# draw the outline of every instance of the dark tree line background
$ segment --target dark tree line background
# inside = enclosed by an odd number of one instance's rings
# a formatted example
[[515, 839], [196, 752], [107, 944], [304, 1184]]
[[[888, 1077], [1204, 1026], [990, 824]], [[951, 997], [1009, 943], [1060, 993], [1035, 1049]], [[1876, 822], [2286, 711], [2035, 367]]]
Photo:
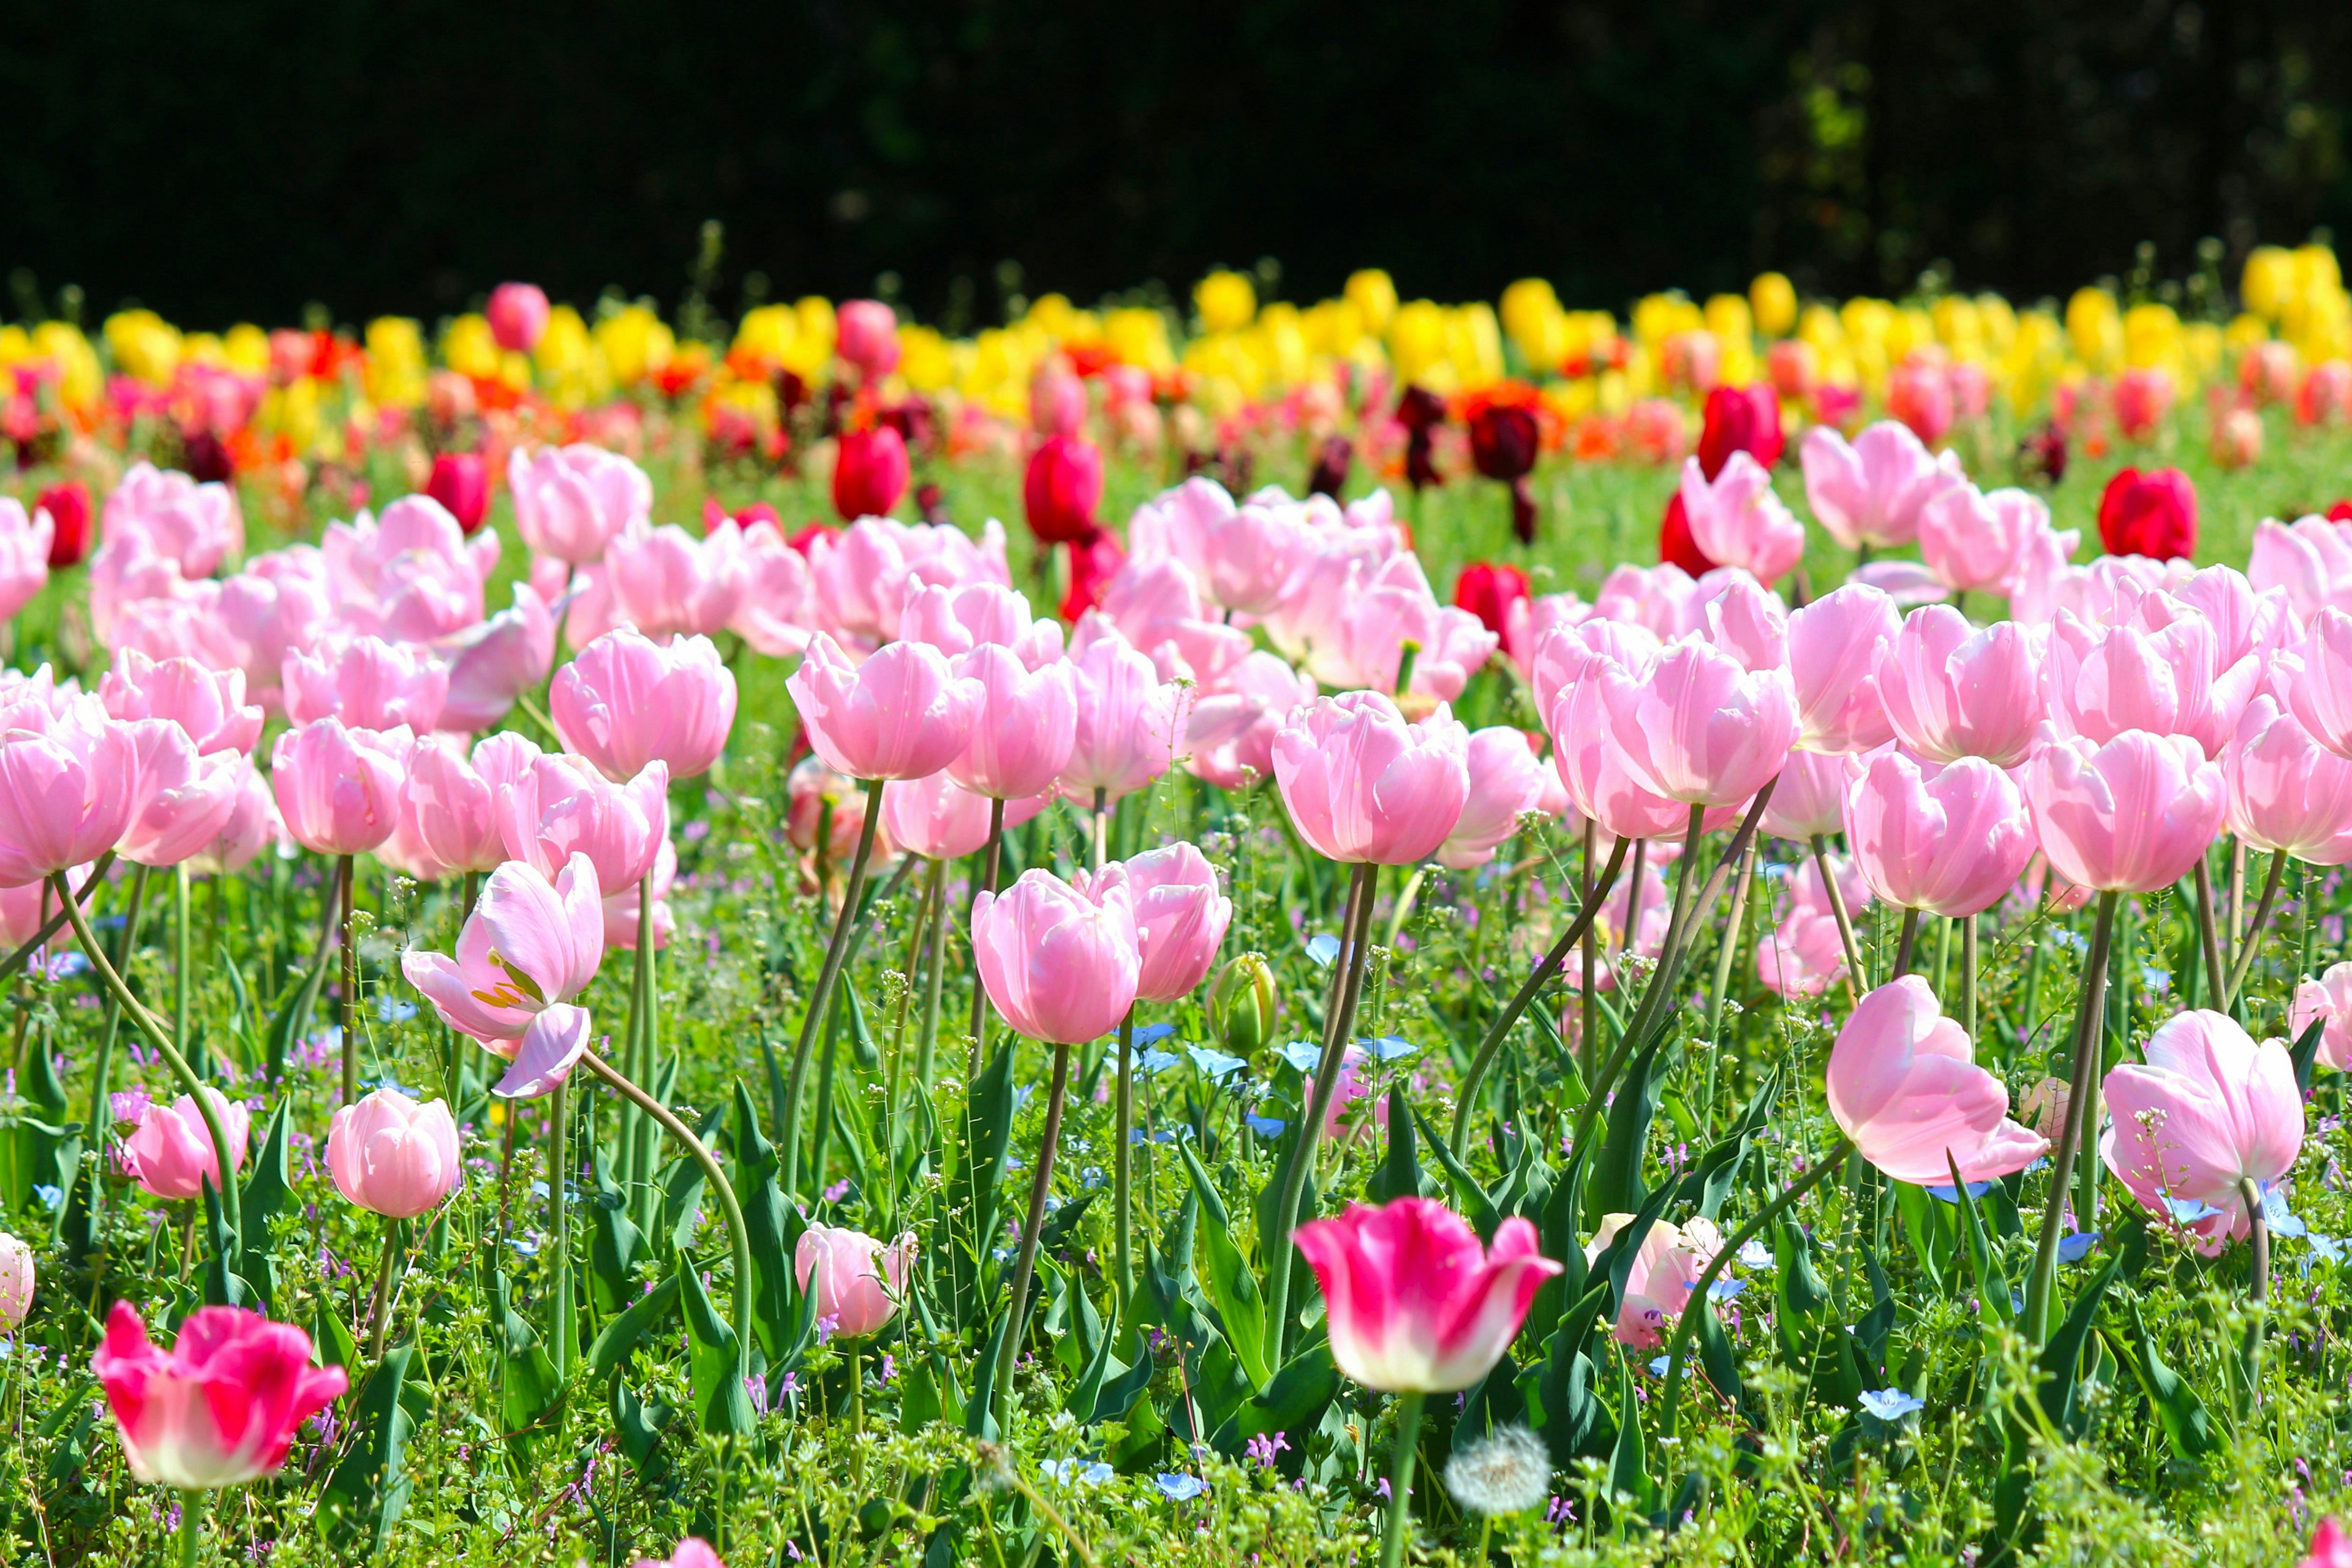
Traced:
[[888, 271], [918, 313], [962, 328], [999, 320], [1004, 294], [1059, 289], [1084, 301], [1159, 279], [1179, 289], [1209, 265], [1279, 260], [1284, 295], [1320, 296], [1359, 266], [1386, 266], [1407, 296], [1488, 297], [1518, 275], [1549, 276], [1568, 302], [1616, 307], [1652, 287], [1733, 288], [1768, 264], [1823, 292], [1900, 291], [1938, 259], [1959, 285], [2036, 296], [2130, 268], [2137, 241], [2155, 243], [2159, 273], [2188, 273], [2200, 236], [2242, 249], [2351, 220], [2352, 9], [2335, 0], [791, 0], [740, 10], [610, 0], [89, 0], [17, 8], [0, 40], [0, 268], [29, 270], [46, 299], [78, 283], [97, 312], [131, 297], [192, 326], [297, 319], [314, 300], [346, 321], [384, 310], [436, 316], [516, 276], [583, 304], [608, 286], [679, 302], [708, 218], [726, 230], [710, 303], [728, 315], [759, 294], [866, 293]]

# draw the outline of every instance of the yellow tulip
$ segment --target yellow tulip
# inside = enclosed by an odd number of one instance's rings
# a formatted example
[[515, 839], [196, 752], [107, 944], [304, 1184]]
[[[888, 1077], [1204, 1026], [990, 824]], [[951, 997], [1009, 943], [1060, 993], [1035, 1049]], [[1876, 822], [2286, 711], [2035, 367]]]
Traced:
[[65, 321], [52, 321], [40, 323], [32, 331], [33, 357], [49, 360], [59, 368], [58, 396], [65, 405], [78, 409], [97, 404], [103, 392], [104, 375], [94, 347], [78, 328]]
[[114, 313], [104, 321], [101, 331], [117, 365], [127, 374], [153, 386], [168, 385], [180, 360], [180, 334], [153, 310], [140, 309]]
[[1193, 301], [1205, 332], [1212, 334], [1237, 330], [1248, 324], [1256, 314], [1257, 303], [1254, 285], [1246, 276], [1227, 269], [1210, 273], [1194, 285]]
[[836, 337], [835, 312], [832, 302], [820, 295], [802, 298], [796, 304], [799, 335], [803, 338], [813, 338], [824, 345], [824, 357], [829, 358]]
[[799, 316], [791, 305], [777, 303], [758, 307], [747, 312], [739, 324], [732, 349], [772, 363], [781, 363], [799, 332]]
[[1401, 382], [1426, 384], [1423, 377], [1444, 357], [1446, 347], [1446, 321], [1444, 310], [1433, 301], [1421, 299], [1400, 306], [1395, 312], [1388, 334], [1388, 348]]
[[912, 389], [926, 394], [940, 392], [951, 384], [953, 367], [945, 338], [935, 329], [908, 324], [899, 328], [898, 338], [901, 353], [898, 373]]
[[1753, 338], [1754, 321], [1747, 299], [1738, 294], [1717, 294], [1708, 299], [1704, 309], [1704, 325], [1727, 348], [1736, 342], [1745, 342]]
[[2296, 284], [2296, 264], [2293, 254], [2279, 246], [2256, 247], [2248, 256], [2242, 274], [2240, 292], [2246, 310], [2263, 320], [2275, 321]]
[[500, 352], [486, 318], [477, 313], [467, 313], [452, 320], [444, 336], [441, 356], [449, 368], [478, 379], [491, 379], [499, 374]]
[[1756, 328], [1766, 335], [1776, 338], [1787, 336], [1798, 321], [1798, 300], [1792, 282], [1783, 273], [1770, 271], [1759, 275], [1752, 280], [1748, 292], [1748, 300]]
[[1174, 369], [1176, 363], [1165, 316], [1159, 310], [1144, 307], [1126, 307], [1107, 311], [1103, 322], [1104, 342], [1123, 363], [1139, 365], [1160, 375]]
[[270, 357], [267, 332], [259, 326], [250, 323], [239, 323], [231, 327], [223, 339], [223, 349], [227, 363], [239, 373], [249, 375], [261, 375], [268, 372]]
[[1375, 268], [1360, 270], [1350, 275], [1343, 290], [1344, 298], [1360, 311], [1367, 331], [1376, 334], [1385, 333], [1398, 308], [1398, 296], [1393, 282], [1384, 270]]

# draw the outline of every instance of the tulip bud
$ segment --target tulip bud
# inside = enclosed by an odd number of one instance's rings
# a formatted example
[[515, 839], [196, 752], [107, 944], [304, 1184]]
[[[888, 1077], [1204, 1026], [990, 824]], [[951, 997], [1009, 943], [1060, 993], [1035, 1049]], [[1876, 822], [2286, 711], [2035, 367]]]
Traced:
[[29, 1310], [35, 1289], [37, 1272], [33, 1255], [26, 1243], [12, 1235], [0, 1231], [0, 1329], [13, 1330], [23, 1322]]
[[472, 453], [444, 453], [436, 456], [424, 493], [448, 510], [465, 534], [470, 536], [479, 529], [487, 516], [488, 502], [488, 472], [484, 457]]
[[1278, 991], [1272, 968], [1263, 954], [1250, 951], [1229, 961], [1216, 973], [1207, 994], [1207, 1009], [1212, 1028], [1226, 1053], [1245, 1058], [1252, 1058], [1272, 1039], [1280, 1007]]

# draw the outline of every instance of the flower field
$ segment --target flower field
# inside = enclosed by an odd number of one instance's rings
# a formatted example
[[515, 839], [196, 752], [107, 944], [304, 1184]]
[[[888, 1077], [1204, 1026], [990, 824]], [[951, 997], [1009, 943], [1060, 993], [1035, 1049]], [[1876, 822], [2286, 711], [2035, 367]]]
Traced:
[[1467, 306], [1402, 300], [1383, 273], [1297, 306], [1221, 271], [1186, 300], [1009, 301], [1005, 326], [950, 336], [874, 300], [659, 312], [616, 296], [579, 310], [513, 283], [456, 319], [192, 332], [131, 308], [85, 331], [69, 300], [0, 326], [0, 934], [10, 1009], [0, 1176], [0, 1558], [10, 1563], [2349, 1563], [2344, 1077], [2352, 1068], [2352, 310], [2331, 251], [2315, 245], [2025, 305], [1924, 282], [1912, 300], [1811, 301], [1769, 273], [1745, 294], [1570, 310], [1537, 280]]

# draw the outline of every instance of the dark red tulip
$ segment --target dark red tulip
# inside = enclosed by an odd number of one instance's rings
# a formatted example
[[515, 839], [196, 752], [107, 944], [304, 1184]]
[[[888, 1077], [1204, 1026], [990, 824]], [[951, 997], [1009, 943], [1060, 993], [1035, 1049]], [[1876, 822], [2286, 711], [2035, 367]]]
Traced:
[[53, 521], [53, 536], [47, 563], [54, 570], [79, 564], [89, 552], [93, 507], [88, 486], [79, 480], [62, 482], [42, 490], [35, 500], [35, 512], [47, 510]]
[[487, 465], [483, 457], [474, 453], [443, 453], [436, 456], [424, 492], [449, 511], [467, 537], [479, 530], [489, 510]]
[[1718, 386], [1709, 393], [1705, 405], [1703, 428], [1696, 452], [1703, 474], [1710, 481], [1717, 478], [1734, 452], [1746, 451], [1768, 470], [1775, 466], [1783, 453], [1785, 443], [1778, 395], [1770, 383], [1759, 380], [1743, 388]]
[[1405, 474], [1415, 490], [1436, 485], [1443, 481], [1433, 462], [1433, 431], [1446, 419], [1446, 405], [1442, 397], [1416, 385], [1407, 387], [1400, 397], [1395, 416], [1409, 433]]
[[1675, 564], [1695, 578], [1703, 575], [1718, 564], [1699, 552], [1691, 532], [1678, 489], [1669, 500], [1662, 522], [1659, 543], [1659, 558], [1662, 563]]
[[2326, 516], [2332, 521], [2352, 521], [2352, 498], [2336, 500], [2327, 510]]
[[1522, 544], [1532, 544], [1536, 535], [1537, 510], [1529, 479], [1540, 447], [1540, 429], [1534, 412], [1522, 405], [1488, 403], [1479, 406], [1469, 421], [1473, 463], [1481, 474], [1510, 485], [1514, 533]]
[[927, 481], [916, 489], [916, 507], [924, 523], [934, 526], [946, 525], [951, 523], [951, 515], [946, 502], [944, 488], [936, 481]]
[[1084, 542], [1096, 527], [1095, 514], [1102, 497], [1104, 482], [1103, 462], [1099, 450], [1080, 438], [1059, 434], [1045, 440], [1032, 456], [1024, 477], [1024, 501], [1028, 522], [1036, 539], [1048, 543]]
[[1321, 444], [1308, 479], [1307, 492], [1338, 499], [1345, 484], [1352, 461], [1352, 445], [1347, 437], [1335, 434], [1326, 437]]
[[1454, 598], [1455, 606], [1475, 615], [1485, 626], [1498, 637], [1504, 636], [1511, 606], [1532, 597], [1529, 583], [1524, 573], [1515, 565], [1481, 561], [1465, 566], [1457, 580]]
[[834, 502], [838, 514], [845, 521], [888, 514], [906, 489], [910, 475], [910, 462], [904, 440], [898, 429], [883, 425], [871, 430], [845, 430], [839, 439], [833, 485]]
[[235, 477], [234, 460], [224, 443], [209, 430], [185, 434], [183, 446], [183, 466], [184, 470], [199, 482], [233, 483]]
[[2021, 472], [2026, 478], [2039, 478], [2053, 485], [2062, 482], [2066, 470], [2069, 454], [2068, 441], [2064, 430], [2053, 422], [2045, 424], [2023, 438], [2020, 444], [2018, 462]]
[[1125, 552], [1115, 535], [1106, 529], [1093, 527], [1084, 538], [1069, 542], [1069, 584], [1059, 607], [1063, 619], [1075, 623], [1089, 609], [1099, 607], [1101, 593], [1125, 562]]
[[2101, 497], [2097, 523], [2105, 551], [2113, 555], [2137, 554], [2161, 561], [2192, 556], [2197, 542], [2197, 499], [2191, 480], [2178, 468], [2146, 472], [2126, 467], [2110, 480]]

